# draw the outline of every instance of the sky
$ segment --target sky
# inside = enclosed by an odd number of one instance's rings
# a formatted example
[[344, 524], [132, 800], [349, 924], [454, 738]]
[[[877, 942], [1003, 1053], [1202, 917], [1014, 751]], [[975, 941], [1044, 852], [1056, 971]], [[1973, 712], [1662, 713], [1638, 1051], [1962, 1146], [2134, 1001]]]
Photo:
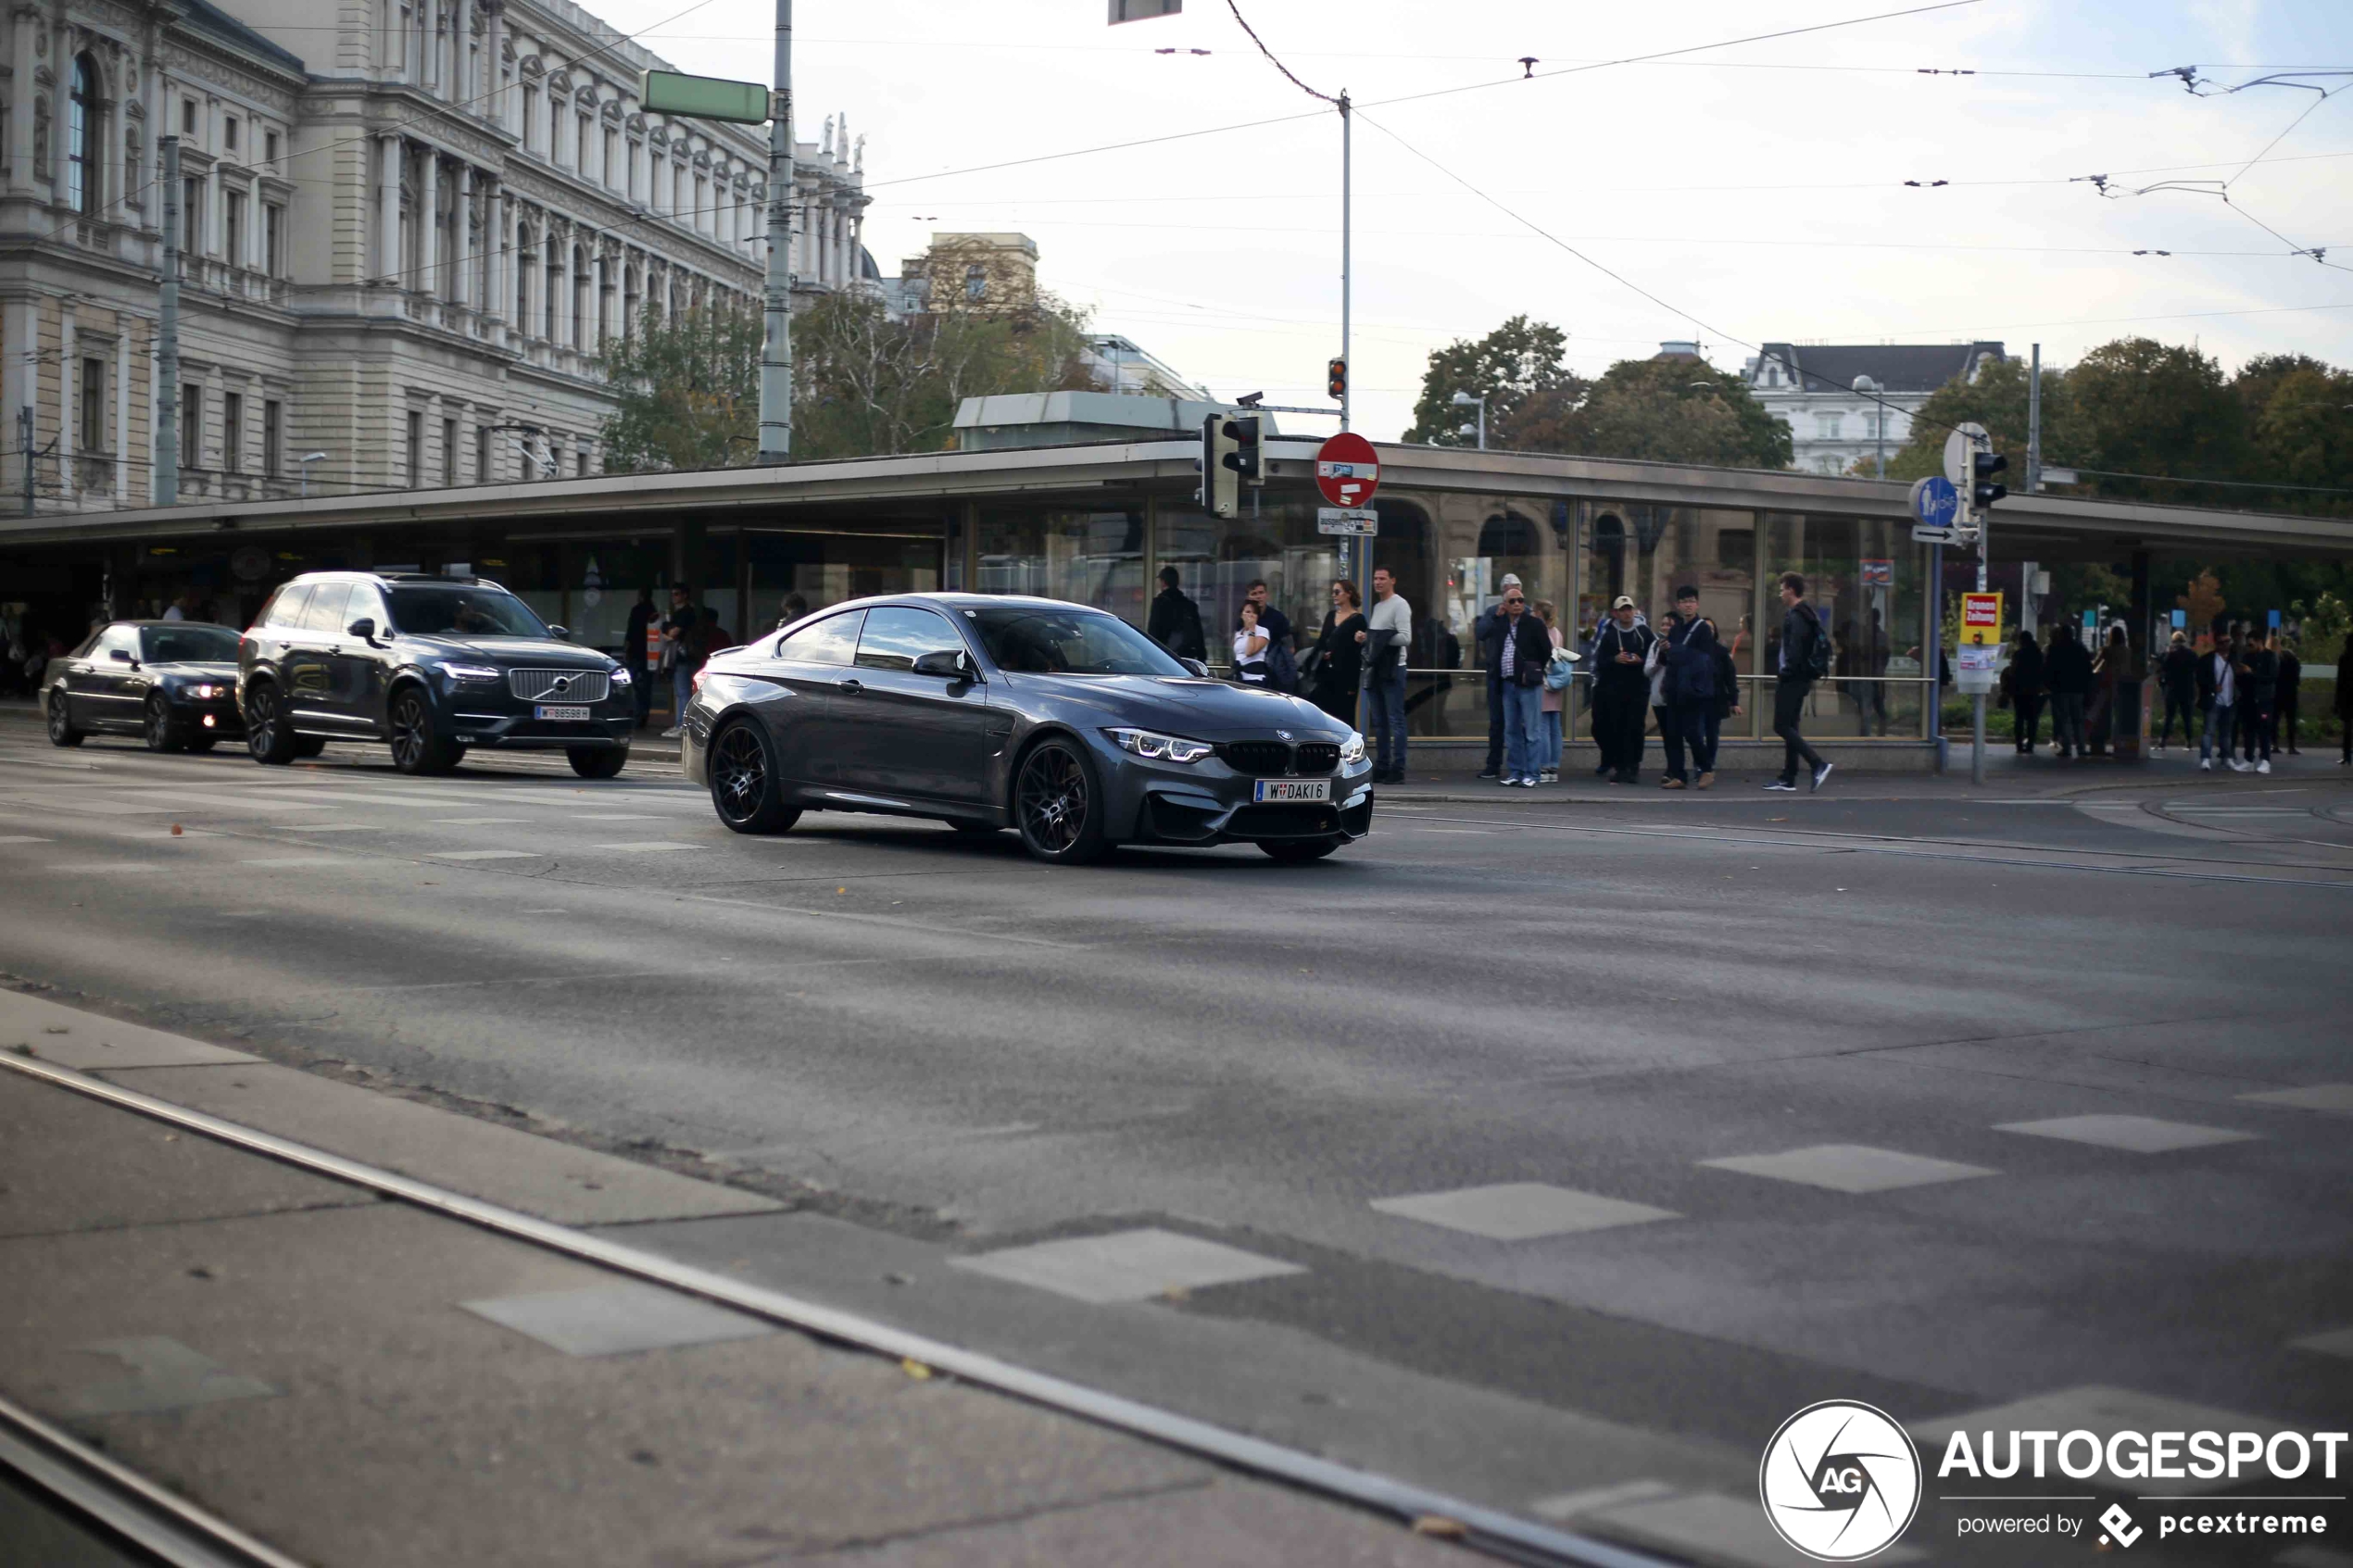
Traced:
[[[2353, 77], [2195, 96], [2167, 69], [2190, 64], [2216, 90], [2280, 71], [2353, 70], [2353, 6], [2337, 0], [1978, 0], [1920, 10], [1918, 0], [1687, 0], [1654, 6], [1547, 0], [1232, 0], [1270, 50], [1311, 89], [1353, 100], [1353, 427], [1381, 441], [1403, 432], [1430, 351], [1523, 313], [1563, 328], [1579, 373], [1695, 337], [1712, 363], [1735, 370], [1760, 340], [1936, 343], [1990, 337], [2058, 365], [2122, 334], [2196, 343], [2230, 369], [2260, 353], [2296, 352], [2353, 365]], [[1261, 55], [1227, 0], [1184, 0], [1183, 15], [1109, 27], [1106, 0], [796, 0], [795, 96], [799, 138], [812, 142], [834, 113], [866, 139], [866, 245], [888, 275], [935, 231], [1020, 231], [1037, 240], [1043, 284], [1223, 397], [1262, 390], [1270, 403], [1324, 405], [1323, 364], [1340, 350], [1339, 117]], [[599, 0], [591, 10], [689, 71], [766, 80], [774, 0]], [[1283, 418], [1288, 432], [1335, 430], [1328, 417]]]

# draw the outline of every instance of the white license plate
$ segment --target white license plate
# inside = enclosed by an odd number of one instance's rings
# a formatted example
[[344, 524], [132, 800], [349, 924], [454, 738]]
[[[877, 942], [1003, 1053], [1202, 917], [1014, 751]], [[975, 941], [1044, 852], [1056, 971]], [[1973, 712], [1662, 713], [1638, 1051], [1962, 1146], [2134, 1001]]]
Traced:
[[1254, 783], [1253, 800], [1258, 803], [1277, 802], [1328, 802], [1331, 797], [1331, 781], [1327, 779], [1310, 780], [1261, 780]]
[[535, 705], [535, 719], [542, 721], [585, 721], [591, 718], [591, 709], [585, 706]]

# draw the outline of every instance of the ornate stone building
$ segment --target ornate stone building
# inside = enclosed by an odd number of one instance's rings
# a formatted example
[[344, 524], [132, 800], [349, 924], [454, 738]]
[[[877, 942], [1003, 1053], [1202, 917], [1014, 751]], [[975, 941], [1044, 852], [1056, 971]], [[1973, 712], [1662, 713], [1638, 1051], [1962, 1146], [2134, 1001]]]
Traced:
[[[1933, 392], [1956, 377], [1973, 381], [1985, 366], [2004, 358], [2004, 347], [1998, 340], [1943, 345], [1835, 345], [1819, 343], [1766, 342], [1759, 355], [1745, 360], [1743, 372], [1752, 395], [1792, 432], [1793, 454], [1792, 467], [1810, 473], [1844, 474], [1882, 454], [1891, 458], [1910, 437], [1912, 418]], [[1870, 397], [1853, 391], [1857, 376], [1868, 376], [1880, 390]]]
[[[635, 98], [639, 72], [663, 63], [565, 0], [370, 0], [330, 9], [308, 0], [234, 0], [234, 15], [203, 0], [51, 0], [17, 5], [0, 44], [0, 418], [31, 408], [35, 506], [46, 511], [147, 504], [159, 462], [177, 462], [183, 501], [498, 482], [597, 472], [596, 434], [610, 408], [596, 358], [607, 342], [635, 332], [645, 307], [757, 307], [764, 261], [765, 132], [645, 114]], [[862, 146], [829, 119], [820, 141], [798, 147], [795, 240], [801, 295], [873, 284], [862, 245]], [[179, 449], [155, 451], [152, 375], [163, 249], [160, 137], [179, 137], [182, 246]], [[22, 508], [24, 448], [11, 438], [5, 484]]]

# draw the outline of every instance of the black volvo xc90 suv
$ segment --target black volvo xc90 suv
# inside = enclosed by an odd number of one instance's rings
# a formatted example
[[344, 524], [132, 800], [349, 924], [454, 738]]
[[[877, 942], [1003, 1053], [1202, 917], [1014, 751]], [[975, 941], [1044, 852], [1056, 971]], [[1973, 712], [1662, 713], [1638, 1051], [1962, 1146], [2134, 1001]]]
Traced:
[[564, 642], [565, 628], [547, 626], [517, 596], [495, 582], [420, 575], [343, 571], [305, 574], [280, 587], [241, 640], [237, 684], [249, 750], [258, 762], [278, 765], [314, 752], [328, 739], [388, 740], [396, 768], [411, 774], [447, 771], [473, 746], [565, 751], [575, 771], [591, 779], [616, 776], [625, 765], [635, 720], [629, 673], [610, 657]]

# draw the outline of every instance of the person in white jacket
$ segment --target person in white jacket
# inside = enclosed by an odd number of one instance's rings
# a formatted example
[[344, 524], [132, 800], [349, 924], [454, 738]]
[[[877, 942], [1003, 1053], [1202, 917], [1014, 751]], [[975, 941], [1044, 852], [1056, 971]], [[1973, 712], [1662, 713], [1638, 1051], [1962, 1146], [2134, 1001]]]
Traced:
[[1404, 704], [1407, 656], [1412, 631], [1411, 606], [1397, 590], [1392, 571], [1382, 566], [1372, 573], [1374, 602], [1368, 614], [1367, 630], [1356, 634], [1366, 646], [1365, 683], [1376, 747], [1374, 783], [1403, 784], [1407, 764]]

